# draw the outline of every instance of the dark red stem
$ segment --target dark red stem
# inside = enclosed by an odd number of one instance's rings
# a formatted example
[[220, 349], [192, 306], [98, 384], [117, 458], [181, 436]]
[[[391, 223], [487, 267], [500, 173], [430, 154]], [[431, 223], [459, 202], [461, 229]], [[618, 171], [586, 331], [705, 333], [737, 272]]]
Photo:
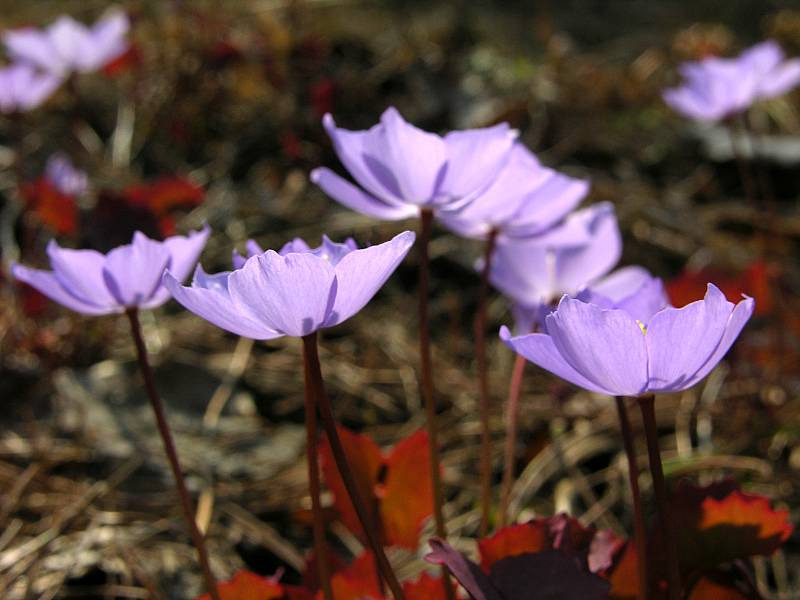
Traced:
[[336, 422], [331, 403], [325, 390], [317, 348], [317, 333], [314, 332], [303, 337], [304, 358], [309, 376], [309, 381], [336, 464], [368, 543], [383, 577], [396, 600], [404, 600], [404, 596], [398, 580], [383, 550], [367, 511], [365, 502], [360, 493], [337, 431]]
[[137, 308], [130, 308], [126, 311], [136, 349], [139, 366], [151, 405], [154, 412], [157, 426], [174, 479], [180, 502], [189, 531], [198, 556], [206, 586], [212, 600], [220, 600], [215, 578], [211, 570], [204, 538], [197, 526], [193, 506], [182, 472], [179, 460], [165, 412], [163, 404], [157, 390], [153, 373], [148, 360], [146, 347], [142, 335], [139, 321]]
[[479, 531], [480, 537], [484, 537], [488, 534], [490, 519], [490, 510], [492, 501], [491, 484], [492, 473], [489, 384], [486, 351], [486, 337], [487, 305], [492, 258], [497, 238], [497, 230], [492, 229], [486, 241], [483, 268], [482, 270], [474, 328], [476, 358], [478, 374], [479, 400], [479, 410], [481, 429], [480, 452], [480, 483], [481, 515]]
[[504, 454], [504, 469], [502, 478], [499, 523], [501, 527], [508, 525], [508, 515], [515, 462], [515, 452], [519, 426], [519, 406], [523, 376], [527, 359], [520, 355], [516, 355], [509, 386], [509, 392], [507, 409], [506, 436]]
[[625, 398], [617, 395], [615, 399], [628, 466], [628, 473], [634, 513], [634, 539], [637, 555], [637, 569], [639, 581], [637, 596], [638, 600], [646, 600], [650, 584], [648, 576], [648, 570], [646, 544], [646, 529], [639, 485], [639, 472], [634, 443], [634, 439], [629, 417]]
[[639, 402], [645, 431], [654, 494], [656, 502], [661, 536], [667, 563], [668, 593], [670, 600], [681, 600], [682, 596], [680, 575], [675, 542], [672, 529], [663, 470], [660, 454], [654, 403], [656, 398], [652, 394], [639, 398]]

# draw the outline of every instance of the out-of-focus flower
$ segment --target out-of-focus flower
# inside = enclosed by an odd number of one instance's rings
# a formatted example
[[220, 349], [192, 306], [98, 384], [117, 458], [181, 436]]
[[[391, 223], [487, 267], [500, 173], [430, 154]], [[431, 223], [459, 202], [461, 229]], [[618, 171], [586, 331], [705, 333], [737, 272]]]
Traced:
[[365, 131], [354, 131], [338, 128], [330, 114], [325, 115], [323, 123], [333, 143], [336, 153], [359, 187], [324, 167], [313, 170], [310, 178], [330, 196], [347, 207], [377, 219], [398, 220], [418, 215], [421, 208], [436, 209], [447, 208], [454, 209], [467, 203], [485, 191], [498, 175], [509, 159], [516, 135], [505, 123], [493, 127], [451, 132], [443, 136], [423, 131], [406, 122], [395, 108], [391, 107], [382, 114], [380, 123]]
[[651, 317], [670, 304], [665, 291], [663, 281], [657, 277], [653, 277], [644, 267], [634, 266], [628, 266], [618, 270], [585, 288], [578, 293], [576, 298], [582, 301], [594, 304], [605, 309], [621, 309], [627, 312], [642, 324], [647, 325]]
[[127, 14], [115, 8], [102, 16], [91, 28], [66, 15], [61, 16], [45, 29], [27, 28], [6, 31], [3, 35], [3, 42], [10, 56], [16, 61], [29, 64], [45, 72], [65, 78], [73, 72], [83, 73], [97, 71], [129, 49], [126, 37], [130, 26]]
[[92, 250], [75, 250], [62, 248], [52, 239], [47, 248], [52, 271], [33, 269], [17, 264], [12, 267], [12, 273], [15, 278], [32, 286], [51, 299], [79, 313], [90, 315], [99, 315], [122, 312], [127, 308], [151, 309], [163, 304], [171, 298], [169, 292], [162, 284], [162, 277], [166, 269], [182, 280], [189, 275], [208, 239], [211, 230], [207, 226], [202, 229], [186, 236], [174, 236], [162, 241], [153, 240], [138, 231], [134, 234], [132, 243], [118, 247], [105, 254]]
[[350, 318], [362, 309], [386, 281], [407, 254], [415, 238], [414, 232], [405, 231], [386, 243], [358, 250], [352, 244], [338, 244], [326, 239], [317, 249], [311, 249], [302, 241], [294, 241], [290, 249], [282, 249], [283, 254], [271, 250], [249, 257], [240, 269], [209, 275], [198, 266], [191, 287], [184, 287], [167, 271], [163, 281], [176, 300], [189, 310], [221, 328], [236, 334], [256, 339], [270, 339], [286, 335], [300, 338], [321, 328], [332, 327]]
[[62, 82], [62, 78], [54, 74], [38, 72], [34, 67], [26, 64], [14, 64], [0, 69], [0, 112], [6, 113], [25, 112], [36, 108], [48, 99]]
[[541, 233], [553, 226], [574, 209], [587, 194], [589, 186], [588, 182], [570, 177], [542, 165], [524, 145], [518, 143], [513, 146], [508, 162], [493, 183], [474, 200], [458, 210], [439, 210], [437, 216], [444, 226], [456, 233], [465, 237], [485, 239], [493, 229], [503, 238], [523, 238]]
[[681, 391], [693, 386], [705, 377], [725, 355], [752, 314], [754, 303], [751, 298], [745, 298], [736, 305], [727, 301], [721, 291], [709, 283], [705, 298], [680, 308], [667, 307], [652, 316], [646, 326], [623, 309], [607, 309], [564, 296], [557, 309], [546, 317], [547, 332], [513, 337], [506, 327], [501, 328], [500, 336], [506, 344], [533, 363], [582, 388], [603, 394], [633, 396], [648, 393]]
[[620, 258], [622, 245], [620, 233], [613, 206], [609, 203], [599, 203], [568, 215], [563, 222], [540, 235], [523, 240], [510, 240], [499, 243], [493, 255], [490, 276], [491, 283], [512, 301], [514, 314], [520, 332], [526, 332], [549, 311], [550, 305], [564, 294], [573, 295], [610, 271]]
[[707, 121], [717, 121], [730, 117], [747, 109], [757, 100], [771, 98], [788, 92], [800, 83], [800, 59], [785, 60], [785, 54], [776, 42], [768, 40], [750, 48], [734, 58], [709, 57], [697, 62], [685, 63], [679, 68], [685, 82], [681, 86], [665, 90], [663, 94], [664, 101], [675, 110], [690, 118]]
[[88, 178], [86, 173], [76, 168], [72, 163], [68, 156], [57, 152], [48, 159], [45, 169], [45, 176], [53, 185], [57, 189], [62, 193], [69, 196], [77, 197], [82, 195], [88, 190]]

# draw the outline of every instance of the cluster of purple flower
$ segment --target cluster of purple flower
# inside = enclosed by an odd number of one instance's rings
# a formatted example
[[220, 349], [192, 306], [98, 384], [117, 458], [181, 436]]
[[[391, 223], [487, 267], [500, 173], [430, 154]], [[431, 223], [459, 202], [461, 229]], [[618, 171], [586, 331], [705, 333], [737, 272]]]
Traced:
[[128, 17], [123, 11], [111, 9], [90, 28], [68, 16], [61, 16], [45, 29], [27, 28], [6, 31], [1, 38], [8, 55], [13, 61], [10, 65], [0, 68], [0, 112], [7, 113], [24, 112], [36, 108], [48, 99], [62, 83], [74, 73], [86, 73], [96, 71], [121, 55], [128, 49], [127, 35], [129, 28]]

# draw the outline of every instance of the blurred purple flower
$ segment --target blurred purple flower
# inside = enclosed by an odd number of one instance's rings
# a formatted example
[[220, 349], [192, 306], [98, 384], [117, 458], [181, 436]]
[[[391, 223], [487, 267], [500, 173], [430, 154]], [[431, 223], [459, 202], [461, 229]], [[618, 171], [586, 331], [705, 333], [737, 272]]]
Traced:
[[162, 284], [162, 277], [166, 269], [182, 280], [187, 277], [196, 263], [209, 237], [210, 229], [206, 225], [202, 230], [191, 233], [187, 236], [172, 236], [163, 241], [152, 240], [138, 231], [134, 234], [132, 243], [118, 247], [105, 254], [92, 250], [75, 250], [62, 248], [52, 239], [46, 248], [53, 271], [33, 269], [18, 264], [12, 265], [12, 273], [15, 278], [30, 285], [46, 296], [68, 308], [85, 315], [99, 315], [122, 312], [127, 308], [153, 309], [163, 304], [171, 298], [169, 292]]
[[498, 244], [492, 259], [491, 283], [513, 302], [518, 331], [526, 332], [550, 310], [550, 305], [565, 293], [573, 295], [610, 271], [620, 258], [622, 241], [613, 206], [609, 203], [599, 203], [568, 215], [562, 223], [540, 235], [523, 240], [506, 241]]
[[49, 73], [41, 73], [31, 66], [24, 64], [14, 64], [0, 69], [0, 112], [6, 113], [25, 112], [36, 108], [48, 99], [63, 81], [60, 77]]
[[513, 147], [508, 162], [491, 185], [473, 201], [456, 210], [445, 208], [437, 212], [437, 216], [444, 226], [463, 237], [486, 239], [492, 230], [496, 230], [501, 238], [521, 238], [541, 233], [553, 226], [575, 208], [586, 195], [589, 187], [588, 182], [570, 177], [542, 165], [529, 149], [517, 142]]
[[493, 182], [508, 160], [517, 134], [505, 123], [493, 127], [452, 132], [441, 136], [423, 131], [406, 122], [395, 108], [390, 107], [382, 114], [380, 123], [365, 131], [353, 131], [337, 128], [332, 116], [326, 113], [323, 123], [333, 143], [336, 153], [359, 187], [324, 167], [313, 170], [310, 179], [330, 196], [347, 207], [377, 219], [398, 220], [418, 215], [420, 208], [456, 208], [476, 198]]
[[305, 336], [321, 328], [332, 327], [350, 318], [362, 309], [386, 281], [407, 254], [415, 239], [414, 233], [407, 230], [385, 243], [358, 250], [353, 242], [337, 244], [324, 237], [321, 247], [312, 250], [301, 240], [295, 240], [282, 248], [280, 254], [271, 250], [249, 257], [242, 266], [234, 271], [208, 275], [198, 265], [191, 287], [184, 287], [167, 271], [163, 281], [176, 300], [189, 310], [221, 328], [242, 336], [258, 339], [269, 339], [287, 335], [295, 337]]
[[126, 36], [130, 26], [127, 15], [119, 9], [111, 9], [90, 28], [66, 15], [60, 17], [45, 29], [27, 28], [6, 31], [3, 35], [3, 41], [9, 54], [14, 60], [32, 65], [43, 71], [65, 78], [72, 72], [86, 73], [98, 70], [125, 52], [129, 46]]
[[651, 317], [669, 305], [669, 301], [664, 288], [663, 281], [657, 277], [653, 277], [644, 267], [634, 266], [628, 266], [617, 270], [580, 291], [575, 297], [579, 300], [596, 305], [605, 309], [621, 309], [627, 312], [642, 324], [647, 325]]
[[513, 337], [506, 327], [501, 328], [500, 337], [508, 345], [531, 362], [580, 387], [595, 392], [611, 395], [637, 396], [645, 393], [676, 392], [692, 387], [707, 375], [725, 355], [753, 312], [754, 301], [747, 297], [736, 305], [726, 300], [721, 290], [709, 283], [705, 297], [682, 308], [667, 307], [653, 315], [646, 326], [623, 309], [606, 309], [564, 295], [557, 309], [546, 317], [547, 332]]
[[83, 195], [88, 190], [88, 179], [86, 173], [74, 167], [68, 156], [60, 153], [56, 153], [49, 157], [45, 169], [45, 176], [53, 185], [57, 190], [66, 195], [77, 197]]
[[768, 40], [750, 48], [734, 58], [709, 57], [697, 62], [684, 63], [680, 68], [684, 81], [681, 86], [665, 90], [663, 94], [664, 101], [675, 110], [683, 115], [697, 120], [714, 121], [725, 119], [745, 110], [757, 100], [771, 98], [788, 92], [800, 83], [800, 59], [785, 60], [785, 54], [776, 42]]

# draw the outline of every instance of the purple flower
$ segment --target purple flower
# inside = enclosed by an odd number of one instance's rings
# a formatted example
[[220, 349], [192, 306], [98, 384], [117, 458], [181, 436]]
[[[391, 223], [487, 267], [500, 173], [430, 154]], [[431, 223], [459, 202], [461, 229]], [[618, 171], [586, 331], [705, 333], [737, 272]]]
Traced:
[[800, 83], [800, 59], [785, 60], [784, 52], [776, 42], [768, 40], [750, 48], [734, 58], [709, 57], [697, 62], [684, 63], [680, 69], [684, 82], [681, 86], [665, 90], [663, 97], [666, 103], [679, 113], [694, 119], [708, 121], [717, 121], [734, 115], [745, 110], [757, 100], [771, 98], [788, 92]]
[[580, 291], [576, 296], [578, 300], [596, 305], [605, 309], [621, 309], [627, 312], [642, 324], [647, 325], [651, 317], [669, 305], [669, 301], [664, 288], [663, 282], [660, 278], [654, 277], [643, 267], [635, 266], [628, 266], [617, 270]]
[[72, 72], [86, 73], [98, 70], [125, 52], [129, 47], [126, 37], [130, 24], [126, 14], [119, 10], [112, 10], [99, 19], [91, 28], [65, 15], [60, 17], [45, 29], [27, 28], [7, 31], [3, 35], [3, 41], [10, 56], [17, 61], [30, 64], [45, 72], [65, 78]]
[[524, 145], [516, 143], [511, 152], [508, 162], [493, 183], [473, 201], [456, 210], [443, 209], [437, 212], [437, 216], [444, 226], [460, 235], [472, 238], [485, 239], [493, 229], [502, 237], [521, 238], [541, 233], [553, 226], [575, 208], [586, 195], [589, 187], [588, 182], [570, 177], [542, 165]]
[[63, 81], [60, 77], [49, 73], [41, 73], [29, 65], [23, 64], [14, 64], [0, 69], [0, 112], [6, 113], [25, 112], [36, 108], [48, 99]]
[[63, 194], [76, 197], [85, 194], [88, 188], [88, 179], [86, 173], [75, 168], [68, 156], [60, 153], [55, 153], [48, 160], [45, 169], [45, 176], [53, 185], [58, 190]]
[[271, 250], [250, 257], [235, 271], [208, 275], [198, 265], [191, 287], [183, 287], [169, 272], [164, 275], [164, 283], [175, 298], [189, 310], [223, 329], [242, 336], [258, 339], [269, 339], [287, 335], [300, 338], [319, 329], [337, 325], [353, 316], [365, 306], [406, 256], [415, 238], [414, 232], [407, 231], [396, 236], [389, 242], [358, 250], [353, 243], [336, 244], [325, 238], [321, 247], [312, 250], [301, 240], [293, 241], [278, 253]]
[[519, 330], [525, 333], [550, 310], [550, 305], [565, 293], [573, 295], [607, 273], [619, 260], [621, 253], [621, 236], [612, 204], [599, 203], [569, 215], [562, 223], [542, 234], [525, 240], [510, 240], [499, 243], [493, 256], [490, 274], [491, 283], [512, 301], [514, 314]]
[[92, 250], [75, 250], [62, 248], [52, 239], [47, 247], [52, 271], [33, 269], [17, 264], [13, 265], [12, 273], [15, 278], [30, 285], [51, 299], [79, 313], [90, 315], [99, 315], [122, 312], [127, 308], [152, 309], [164, 304], [170, 297], [169, 291], [162, 285], [162, 276], [167, 268], [182, 281], [189, 275], [209, 237], [210, 230], [206, 225], [202, 230], [191, 233], [187, 236], [174, 236], [162, 241], [153, 240], [138, 231], [134, 234], [132, 243], [118, 247], [105, 254]]
[[492, 183], [508, 160], [517, 134], [505, 124], [487, 128], [451, 132], [444, 136], [428, 133], [406, 122], [395, 108], [391, 107], [382, 114], [380, 123], [365, 131], [353, 131], [337, 128], [332, 116], [326, 113], [323, 123], [343, 164], [360, 187], [354, 185], [327, 168], [316, 168], [310, 178], [330, 196], [345, 206], [372, 217], [387, 220], [398, 220], [418, 215], [420, 208], [454, 208], [476, 198]]
[[584, 389], [604, 394], [634, 396], [646, 393], [681, 391], [694, 385], [704, 378], [725, 355], [752, 314], [754, 303], [751, 298], [745, 298], [736, 305], [727, 301], [721, 291], [709, 283], [705, 298], [681, 308], [667, 307], [654, 314], [646, 325], [623, 309], [607, 309], [564, 296], [555, 311], [546, 317], [547, 332], [513, 337], [505, 326], [501, 329], [500, 336], [510, 347], [530, 361]]

